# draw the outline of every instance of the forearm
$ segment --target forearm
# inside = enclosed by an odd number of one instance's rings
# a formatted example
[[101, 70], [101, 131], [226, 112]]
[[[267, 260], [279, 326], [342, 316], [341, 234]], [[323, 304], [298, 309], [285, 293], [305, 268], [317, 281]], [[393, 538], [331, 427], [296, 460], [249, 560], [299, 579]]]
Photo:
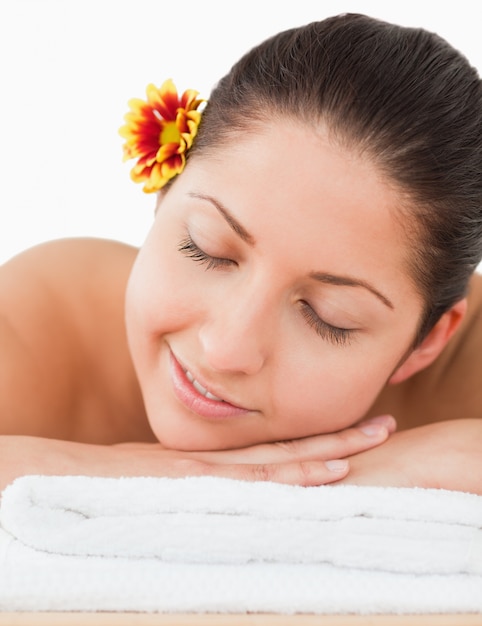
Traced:
[[[29, 474], [37, 474], [70, 473], [67, 469], [68, 461], [55, 440], [41, 439], [36, 437], [9, 435], [1, 435], [0, 440], [0, 491], [8, 484], [18, 477]], [[63, 465], [64, 472], [60, 471]]]
[[470, 492], [482, 495], [482, 419], [462, 419], [448, 422], [442, 422], [437, 425], [440, 431], [434, 443], [440, 447], [439, 455], [436, 459], [437, 470], [434, 474], [433, 481], [435, 487]]
[[[176, 472], [176, 463], [178, 459], [170, 452], [155, 444], [144, 444], [98, 445], [32, 436], [2, 435], [0, 439], [0, 491], [17, 478], [26, 475], [78, 475], [112, 477], [148, 475], [166, 476]], [[190, 471], [186, 463], [186, 472]]]
[[113, 445], [95, 445], [36, 437], [2, 435], [0, 439], [0, 492], [17, 478], [27, 475], [80, 475], [105, 477], [150, 476], [178, 478], [182, 477], [207, 475], [252, 481], [261, 480], [292, 484], [317, 485], [335, 481], [348, 472], [348, 466], [338, 469], [331, 469], [325, 461], [311, 460], [284, 459], [282, 453], [273, 457], [265, 452], [263, 447], [232, 451], [193, 453], [165, 449], [159, 444], [129, 443]]
[[167, 450], [158, 444], [130, 443], [114, 445], [100, 445], [31, 436], [4, 435], [0, 437], [0, 491], [17, 478], [26, 475], [77, 475], [111, 477], [152, 475], [153, 476], [176, 476], [202, 473], [201, 464], [194, 459], [189, 459], [185, 454]]
[[193, 452], [166, 449], [160, 443], [126, 443], [114, 445], [98, 445], [28, 436], [0, 435], [0, 490], [16, 478], [28, 474], [59, 475], [82, 475], [112, 477], [131, 476], [153, 476], [176, 477], [208, 475], [251, 481], [268, 481], [309, 486], [318, 485], [337, 481], [349, 472], [349, 464], [344, 460], [357, 452], [383, 444], [391, 431], [391, 420], [383, 420], [367, 423], [335, 433], [314, 436], [289, 442], [261, 444], [239, 449], [212, 451]]
[[460, 419], [427, 425], [396, 433], [384, 444], [377, 448], [350, 457], [351, 472], [342, 482], [351, 484], [435, 488], [464, 491], [482, 495], [482, 419]]

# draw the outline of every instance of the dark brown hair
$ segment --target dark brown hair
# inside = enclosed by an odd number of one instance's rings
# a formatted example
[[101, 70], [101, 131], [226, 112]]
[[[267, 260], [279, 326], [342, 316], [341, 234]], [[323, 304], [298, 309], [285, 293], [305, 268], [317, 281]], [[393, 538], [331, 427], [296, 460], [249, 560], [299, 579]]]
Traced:
[[470, 277], [482, 257], [482, 89], [478, 74], [463, 55], [437, 35], [423, 29], [402, 27], [358, 14], [344, 14], [279, 33], [249, 51], [214, 88], [205, 111], [191, 156], [230, 142], [235, 134], [250, 131], [256, 123], [271, 119], [273, 115], [289, 116], [310, 124], [325, 122], [335, 138], [343, 144], [368, 156], [400, 191], [415, 221], [402, 211], [400, 217], [407, 231], [417, 234], [412, 239], [411, 274], [426, 304], [416, 339], [419, 343], [444, 312], [466, 295]]

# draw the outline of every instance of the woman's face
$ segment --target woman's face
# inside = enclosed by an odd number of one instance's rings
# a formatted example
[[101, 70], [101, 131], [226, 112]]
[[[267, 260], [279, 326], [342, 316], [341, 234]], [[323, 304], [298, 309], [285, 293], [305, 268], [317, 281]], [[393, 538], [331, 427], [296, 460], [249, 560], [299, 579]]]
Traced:
[[161, 443], [175, 449], [195, 450], [240, 447], [260, 442], [284, 440], [339, 430], [361, 419], [406, 354], [414, 336], [422, 305], [406, 269], [408, 243], [396, 218], [397, 197], [372, 164], [332, 144], [325, 135], [293, 122], [268, 125], [263, 130], [237, 139], [213, 155], [194, 158], [159, 203], [155, 222], [136, 260], [127, 290], [126, 315], [129, 342], [151, 427]]

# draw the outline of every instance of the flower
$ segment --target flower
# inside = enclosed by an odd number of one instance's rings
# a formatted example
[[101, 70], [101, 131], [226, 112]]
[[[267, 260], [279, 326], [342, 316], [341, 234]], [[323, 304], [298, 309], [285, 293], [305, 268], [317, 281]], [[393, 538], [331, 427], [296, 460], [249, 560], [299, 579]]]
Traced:
[[119, 133], [126, 141], [123, 147], [124, 161], [133, 158], [139, 159], [131, 171], [131, 177], [134, 182], [145, 183], [143, 190], [147, 193], [158, 191], [171, 179], [181, 172], [185, 166], [187, 150], [191, 147], [201, 119], [200, 105], [205, 101], [198, 98], [198, 92], [194, 90], [186, 90], [179, 99], [175, 84], [169, 79], [159, 88], [150, 83], [146, 89], [147, 101], [132, 98], [128, 103], [131, 110], [124, 117], [126, 123], [119, 129]]

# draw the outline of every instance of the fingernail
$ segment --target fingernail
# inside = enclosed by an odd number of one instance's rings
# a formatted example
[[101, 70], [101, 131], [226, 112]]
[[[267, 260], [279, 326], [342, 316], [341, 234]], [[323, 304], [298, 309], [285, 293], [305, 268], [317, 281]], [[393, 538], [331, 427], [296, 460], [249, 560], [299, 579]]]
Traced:
[[366, 424], [361, 426], [360, 425], [360, 430], [366, 435], [370, 437], [378, 436], [380, 435], [382, 431], [386, 430], [385, 426], [381, 424]]
[[338, 472], [344, 472], [347, 470], [348, 466], [348, 461], [346, 460], [329, 460], [324, 463], [329, 471]]
[[360, 428], [370, 425], [375, 425], [384, 426], [390, 431], [388, 432], [393, 432], [396, 428], [396, 420], [392, 415], [388, 414], [386, 415], [382, 415], [370, 418], [361, 422], [360, 424]]

